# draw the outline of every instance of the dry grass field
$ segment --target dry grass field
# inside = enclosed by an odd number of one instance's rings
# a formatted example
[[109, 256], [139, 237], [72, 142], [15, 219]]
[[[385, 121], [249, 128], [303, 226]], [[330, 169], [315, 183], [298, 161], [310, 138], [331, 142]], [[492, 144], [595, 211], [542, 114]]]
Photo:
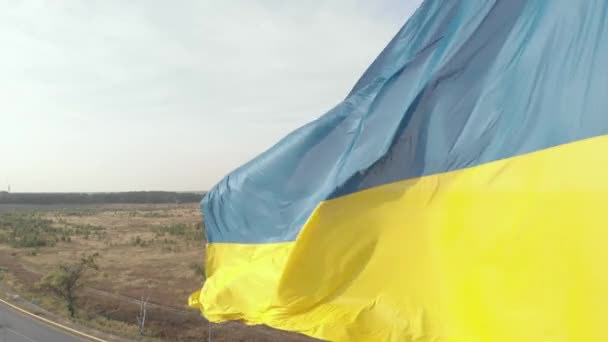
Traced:
[[[90, 274], [77, 306], [77, 321], [81, 324], [138, 340], [195, 341], [206, 340], [209, 329], [208, 323], [197, 312], [186, 307], [187, 296], [203, 283], [204, 233], [200, 211], [196, 204], [178, 205], [113, 205], [82, 207], [16, 208], [0, 210], [0, 275], [5, 286], [9, 286], [26, 298], [52, 312], [65, 316], [67, 312], [60, 300], [39, 288], [38, 284], [41, 278], [60, 264], [76, 260], [84, 253], [99, 253], [99, 270]], [[310, 341], [305, 337], [281, 332], [262, 327], [249, 327], [236, 323], [211, 325], [212, 341]], [[150, 295], [144, 336], [139, 336], [136, 325], [139, 304], [138, 298]]]

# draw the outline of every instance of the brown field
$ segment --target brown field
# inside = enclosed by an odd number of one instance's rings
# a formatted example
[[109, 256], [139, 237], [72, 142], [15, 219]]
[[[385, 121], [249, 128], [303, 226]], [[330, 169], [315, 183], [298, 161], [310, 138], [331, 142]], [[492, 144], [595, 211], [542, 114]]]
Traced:
[[[186, 308], [187, 296], [200, 287], [203, 281], [200, 272], [203, 264], [204, 244], [200, 212], [196, 204], [183, 205], [112, 205], [92, 207], [0, 208], [0, 216], [23, 225], [30, 224], [38, 229], [37, 235], [16, 237], [0, 225], [0, 262], [2, 283], [43, 308], [65, 317], [67, 314], [60, 301], [39, 289], [36, 285], [41, 278], [60, 263], [78, 259], [82, 253], [98, 252], [100, 270], [91, 275], [79, 301], [77, 322], [95, 329], [140, 340], [195, 341], [206, 340], [210, 327], [213, 341], [312, 341], [307, 338], [262, 327], [247, 327], [238, 323], [208, 324], [197, 311]], [[139, 307], [138, 298], [150, 294], [145, 337], [138, 336], [135, 324]]]

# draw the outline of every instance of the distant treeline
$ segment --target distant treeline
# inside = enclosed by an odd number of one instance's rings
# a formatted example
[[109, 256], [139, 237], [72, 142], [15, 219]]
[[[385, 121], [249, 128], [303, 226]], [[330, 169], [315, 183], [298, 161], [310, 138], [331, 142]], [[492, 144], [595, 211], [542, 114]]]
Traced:
[[205, 193], [196, 193], [152, 191], [142, 191], [140, 192], [98, 193], [14, 193], [0, 192], [0, 204], [35, 204], [39, 205], [68, 204], [153, 204], [178, 203], [192, 203], [199, 202]]

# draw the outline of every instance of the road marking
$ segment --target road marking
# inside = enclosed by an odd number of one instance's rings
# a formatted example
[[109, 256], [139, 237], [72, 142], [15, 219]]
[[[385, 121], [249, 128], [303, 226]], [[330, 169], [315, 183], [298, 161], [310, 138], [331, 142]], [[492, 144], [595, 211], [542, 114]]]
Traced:
[[29, 341], [34, 342], [38, 342], [24, 335], [13, 329], [6, 327], [3, 328], [11, 332], [16, 335], [21, 337]]
[[108, 341], [95, 337], [79, 331], [60, 324], [39, 316], [18, 307], [4, 300], [0, 299], [0, 302], [22, 313], [30, 316], [34, 318], [42, 321], [46, 323], [59, 328], [70, 332], [76, 335], [80, 336], [99, 342], [108, 342]]

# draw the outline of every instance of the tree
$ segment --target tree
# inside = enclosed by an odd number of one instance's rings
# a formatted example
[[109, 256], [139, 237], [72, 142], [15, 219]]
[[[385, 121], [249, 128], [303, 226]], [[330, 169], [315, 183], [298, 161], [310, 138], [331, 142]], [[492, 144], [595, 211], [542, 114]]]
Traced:
[[136, 318], [139, 332], [139, 334], [143, 336], [144, 335], [145, 327], [145, 323], [147, 310], [147, 306], [150, 296], [149, 292], [147, 296], [144, 300], [144, 296], [142, 295], [140, 303], [140, 309], [139, 313]]
[[90, 255], [83, 254], [77, 262], [60, 264], [56, 269], [45, 276], [41, 281], [42, 288], [46, 289], [53, 293], [64, 300], [71, 318], [75, 316], [75, 309], [77, 298], [77, 294], [83, 286], [85, 282], [85, 276], [88, 271], [93, 270], [98, 270], [98, 266], [95, 261], [100, 254], [97, 253]]

